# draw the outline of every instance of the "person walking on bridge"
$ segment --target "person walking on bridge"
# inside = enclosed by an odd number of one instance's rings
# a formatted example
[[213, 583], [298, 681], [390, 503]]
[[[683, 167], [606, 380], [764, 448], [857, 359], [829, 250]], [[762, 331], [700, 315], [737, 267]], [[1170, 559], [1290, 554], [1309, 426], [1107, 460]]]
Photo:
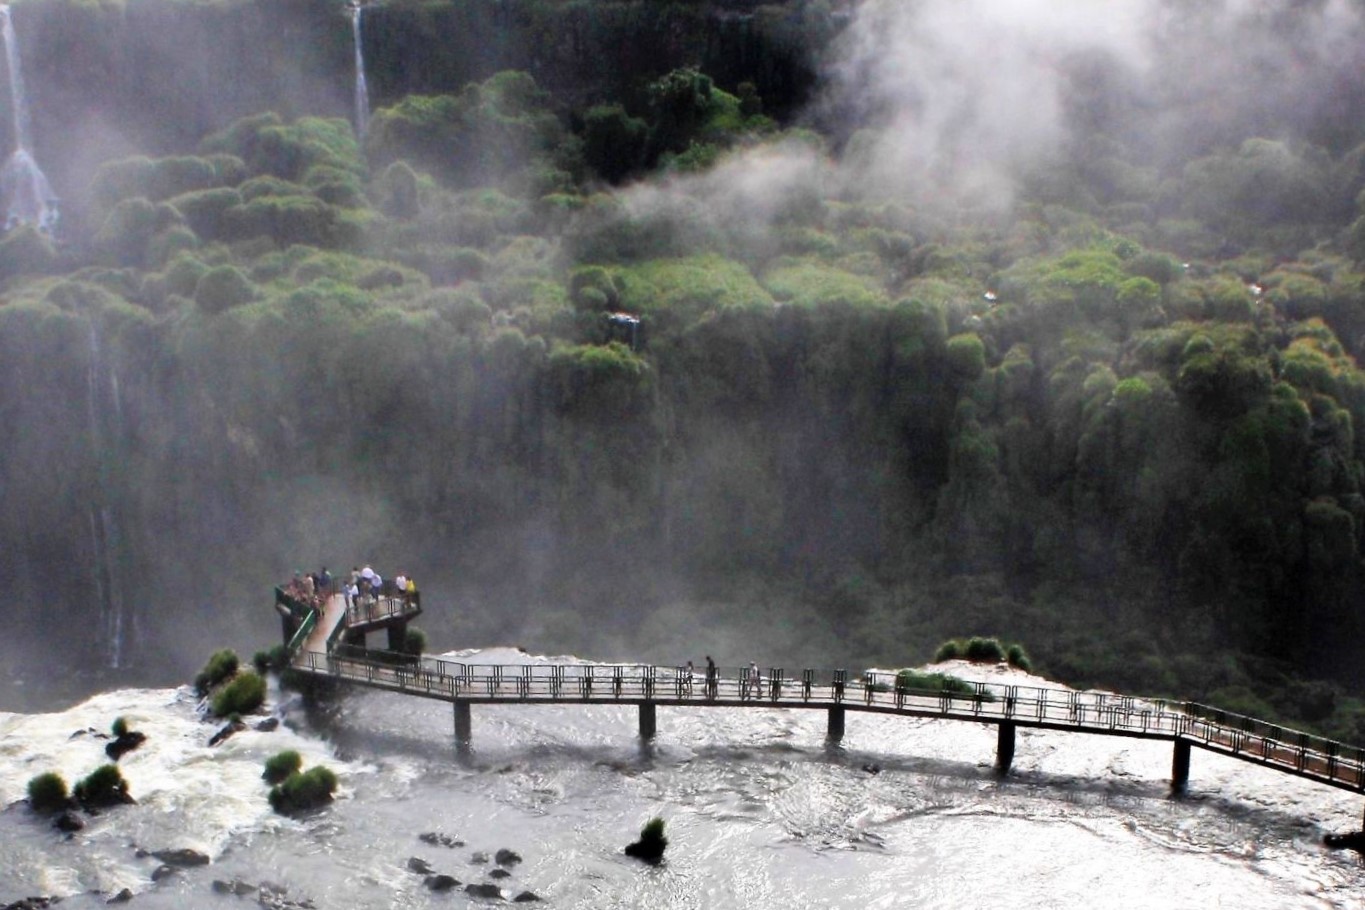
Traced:
[[717, 681], [717, 669], [715, 663], [710, 655], [706, 655], [707, 668], [706, 673], [706, 680], [707, 694], [708, 698], [713, 699], [717, 697], [718, 682]]

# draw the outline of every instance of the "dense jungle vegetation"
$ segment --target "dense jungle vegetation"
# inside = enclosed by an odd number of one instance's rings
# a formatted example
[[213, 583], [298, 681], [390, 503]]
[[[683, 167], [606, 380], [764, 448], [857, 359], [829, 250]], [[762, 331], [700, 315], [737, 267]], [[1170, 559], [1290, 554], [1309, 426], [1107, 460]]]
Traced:
[[[269, 587], [295, 568], [368, 562], [418, 578], [435, 647], [509, 643], [606, 659], [908, 666], [927, 660], [945, 637], [991, 633], [1024, 642], [1043, 670], [1065, 681], [1198, 699], [1365, 742], [1360, 670], [1365, 394], [1365, 96], [1356, 63], [1283, 58], [1301, 10], [1243, 20], [1226, 77], [1245, 86], [1244, 103], [1205, 104], [1186, 77], [1205, 58], [1216, 16], [1190, 15], [1162, 37], [1157, 66], [1141, 77], [1097, 52], [1059, 59], [1061, 139], [1049, 155], [1016, 157], [1004, 183], [955, 192], [952, 160], [906, 190], [874, 180], [885, 119], [832, 96], [820, 76], [844, 53], [861, 11], [856, 4], [554, 0], [395, 2], [366, 11], [364, 44], [374, 113], [361, 139], [352, 127], [351, 21], [339, 3], [23, 0], [15, 5], [40, 160], [64, 199], [58, 240], [21, 226], [0, 238], [0, 559], [11, 661], [111, 660], [181, 666], [227, 636], [270, 641]], [[1283, 75], [1323, 64], [1340, 78], [1322, 95]]]

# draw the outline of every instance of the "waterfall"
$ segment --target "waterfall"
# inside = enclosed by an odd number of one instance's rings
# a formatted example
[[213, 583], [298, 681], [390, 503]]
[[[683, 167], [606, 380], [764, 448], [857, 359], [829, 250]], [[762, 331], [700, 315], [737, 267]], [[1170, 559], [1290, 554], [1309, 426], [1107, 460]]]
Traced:
[[[104, 653], [108, 668], [118, 669], [123, 665], [125, 630], [125, 609], [119, 577], [118, 564], [120, 550], [117, 524], [109, 504], [112, 484], [108, 475], [110, 460], [117, 457], [109, 448], [119, 443], [121, 415], [116, 376], [111, 365], [106, 376], [99, 336], [92, 321], [89, 325], [89, 345], [90, 359], [87, 374], [87, 411], [91, 456], [96, 462], [97, 487], [88, 509], [94, 562], [93, 569]], [[114, 421], [112, 432], [105, 433], [105, 418], [112, 414]]]
[[357, 2], [352, 6], [352, 23], [355, 63], [355, 129], [358, 138], [363, 139], [367, 129], [369, 114], [369, 104], [362, 41], [362, 23], [363, 5]]
[[14, 150], [0, 171], [0, 195], [5, 211], [5, 231], [24, 223], [30, 224], [47, 234], [55, 233], [58, 217], [57, 200], [46, 177], [37, 164], [30, 150], [29, 133], [29, 118], [16, 33], [12, 22], [10, 5], [0, 5], [0, 34], [3, 38], [10, 86], [12, 131]]

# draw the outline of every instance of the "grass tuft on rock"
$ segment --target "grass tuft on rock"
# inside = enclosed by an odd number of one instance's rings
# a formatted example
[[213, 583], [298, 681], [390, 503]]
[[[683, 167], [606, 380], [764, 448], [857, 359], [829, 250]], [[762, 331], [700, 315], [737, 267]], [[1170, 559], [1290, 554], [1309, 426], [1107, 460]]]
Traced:
[[303, 772], [292, 773], [282, 782], [271, 789], [268, 799], [275, 812], [286, 815], [318, 808], [331, 802], [338, 782], [335, 773], [322, 765]]
[[128, 790], [128, 786], [117, 766], [112, 764], [106, 764], [99, 767], [75, 786], [74, 795], [76, 800], [87, 809], [101, 808], [133, 802]]
[[61, 775], [55, 772], [45, 772], [34, 777], [28, 782], [27, 793], [30, 807], [34, 812], [49, 813], [60, 811], [68, 807], [70, 803], [70, 796], [67, 783]]
[[211, 707], [213, 714], [219, 717], [225, 717], [252, 713], [264, 703], [266, 692], [266, 683], [264, 678], [255, 672], [247, 671], [236, 676], [213, 697]]
[[292, 775], [300, 771], [302, 764], [302, 758], [296, 750], [284, 750], [267, 759], [262, 776], [264, 780], [273, 785], [281, 784]]

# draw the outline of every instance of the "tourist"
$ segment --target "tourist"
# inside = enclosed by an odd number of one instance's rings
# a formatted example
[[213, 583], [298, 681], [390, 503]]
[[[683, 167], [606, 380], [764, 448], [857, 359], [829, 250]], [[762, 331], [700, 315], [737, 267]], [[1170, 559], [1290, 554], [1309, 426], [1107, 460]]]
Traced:
[[709, 698], [716, 699], [718, 686], [716, 665], [710, 655], [706, 655], [707, 669], [707, 694]]
[[753, 687], [753, 692], [755, 697], [762, 698], [762, 678], [758, 666], [755, 661], [751, 661], [749, 668], [749, 672], [750, 682]]

